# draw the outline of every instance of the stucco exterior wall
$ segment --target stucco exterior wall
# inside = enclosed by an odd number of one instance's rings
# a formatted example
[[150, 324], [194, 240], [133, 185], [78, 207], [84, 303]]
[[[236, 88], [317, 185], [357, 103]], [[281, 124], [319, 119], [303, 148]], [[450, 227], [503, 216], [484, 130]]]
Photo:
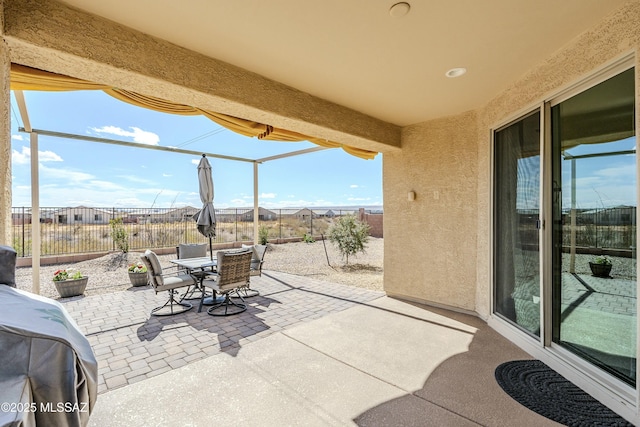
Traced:
[[11, 246], [11, 204], [12, 200], [11, 185], [11, 149], [10, 106], [9, 73], [10, 65], [8, 48], [2, 39], [0, 41], [0, 245]]
[[[384, 219], [385, 241], [385, 291], [390, 295], [421, 301], [425, 301], [466, 311], [474, 310], [476, 294], [477, 182], [477, 143], [476, 114], [472, 112], [404, 128], [402, 138], [403, 149], [401, 153], [385, 153], [383, 167], [385, 211]], [[414, 201], [408, 201], [408, 191], [415, 191], [416, 197]]]
[[12, 62], [71, 76], [222, 113], [373, 151], [383, 151], [400, 147], [400, 127], [311, 95], [216, 59], [205, 56], [52, 0], [12, 0], [4, 4], [4, 37], [11, 49]]
[[638, 53], [640, 49], [640, 2], [635, 1], [629, 3], [612, 15], [604, 18], [602, 22], [581, 35], [497, 96], [478, 111], [478, 173], [477, 180], [478, 208], [477, 289], [476, 312], [485, 318], [490, 312], [491, 280], [490, 271], [491, 237], [490, 233], [491, 217], [491, 129], [504, 123], [552, 98], [566, 88], [592, 75], [595, 71], [620, 58], [634, 52], [636, 56], [636, 130], [640, 119], [640, 99], [638, 95], [640, 87], [640, 74], [638, 64]]
[[[491, 130], [507, 121], [535, 108], [562, 90], [617, 59], [636, 52], [636, 123], [640, 123], [640, 73], [638, 69], [638, 54], [640, 47], [640, 2], [634, 0], [574, 40], [477, 110], [460, 115], [406, 127], [402, 134], [402, 152], [384, 154], [385, 250], [385, 289], [389, 294], [417, 301], [473, 311], [485, 319], [490, 313], [491, 273]], [[407, 193], [410, 189], [418, 194], [414, 202], [407, 201]]]

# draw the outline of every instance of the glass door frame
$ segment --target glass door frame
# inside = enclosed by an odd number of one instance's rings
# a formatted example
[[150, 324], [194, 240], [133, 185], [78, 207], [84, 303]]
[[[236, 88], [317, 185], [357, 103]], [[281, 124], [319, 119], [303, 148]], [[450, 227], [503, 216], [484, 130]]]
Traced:
[[[491, 327], [527, 352], [545, 363], [565, 377], [619, 413], [637, 419], [640, 409], [640, 378], [635, 389], [615, 377], [558, 345], [552, 342], [552, 221], [552, 200], [553, 196], [551, 163], [552, 159], [551, 142], [551, 107], [560, 103], [624, 71], [636, 67], [635, 73], [637, 82], [638, 69], [634, 54], [630, 54], [593, 71], [588, 77], [566, 87], [538, 103], [533, 104], [490, 129], [491, 186], [490, 221], [491, 260], [490, 289], [490, 312], [488, 323]], [[518, 328], [495, 313], [494, 229], [493, 224], [494, 213], [495, 151], [495, 131], [506, 127], [537, 111], [540, 111], [540, 157], [541, 161], [540, 198], [540, 282], [540, 336], [534, 336]], [[640, 161], [636, 155], [636, 177], [640, 178]], [[640, 355], [640, 334], [636, 338], [636, 354]], [[640, 87], [636, 83], [635, 88], [636, 106]], [[640, 185], [636, 185], [637, 200], [640, 200]], [[636, 247], [640, 247], [640, 232], [636, 236]], [[637, 330], [640, 332], [640, 320], [636, 314]], [[636, 373], [640, 365], [640, 357], [636, 359]], [[638, 112], [636, 111], [636, 128], [638, 128]], [[636, 288], [638, 291], [640, 281], [636, 279]], [[636, 275], [640, 269], [638, 264]]]

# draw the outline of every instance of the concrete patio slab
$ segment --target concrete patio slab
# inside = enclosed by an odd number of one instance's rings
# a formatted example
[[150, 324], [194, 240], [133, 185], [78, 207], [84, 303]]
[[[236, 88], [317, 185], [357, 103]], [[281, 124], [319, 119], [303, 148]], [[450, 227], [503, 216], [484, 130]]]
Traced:
[[92, 426], [152, 425], [157, 426], [201, 426], [215, 424], [258, 426], [302, 425], [306, 426], [359, 425], [385, 426], [406, 425], [462, 426], [469, 425], [558, 425], [517, 404], [498, 387], [492, 372], [501, 361], [529, 357], [488, 328], [485, 323], [475, 317], [426, 308], [384, 297], [296, 325], [243, 345], [237, 352], [216, 354], [150, 378], [101, 394], [90, 422]]

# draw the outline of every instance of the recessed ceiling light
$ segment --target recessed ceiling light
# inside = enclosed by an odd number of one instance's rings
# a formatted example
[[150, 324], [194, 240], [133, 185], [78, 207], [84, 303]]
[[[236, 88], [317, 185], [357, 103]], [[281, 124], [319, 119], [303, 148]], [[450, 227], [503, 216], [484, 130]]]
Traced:
[[453, 78], [458, 77], [463, 75], [467, 72], [466, 68], [454, 68], [449, 70], [444, 74], [448, 77], [451, 78]]
[[410, 4], [406, 2], [401, 2], [393, 5], [389, 10], [390, 15], [397, 18], [405, 16], [409, 12], [410, 8]]

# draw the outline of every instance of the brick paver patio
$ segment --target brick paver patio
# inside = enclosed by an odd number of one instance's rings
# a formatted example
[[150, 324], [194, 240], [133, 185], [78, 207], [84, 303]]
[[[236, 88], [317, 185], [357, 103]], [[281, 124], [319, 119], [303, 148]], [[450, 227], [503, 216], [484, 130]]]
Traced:
[[96, 356], [99, 369], [98, 392], [102, 393], [143, 380], [221, 352], [234, 355], [241, 351], [243, 345], [283, 330], [301, 322], [305, 322], [382, 297], [384, 293], [283, 273], [266, 271], [261, 277], [252, 277], [252, 288], [260, 291], [260, 295], [247, 299], [248, 309], [241, 314], [227, 317], [214, 317], [207, 314], [205, 308], [198, 314], [198, 300], [190, 301], [195, 307], [186, 313], [165, 317], [150, 316], [151, 309], [164, 303], [167, 297], [166, 291], [156, 295], [152, 288], [131, 288], [125, 291], [85, 297], [78, 297], [60, 300], [89, 340]]

